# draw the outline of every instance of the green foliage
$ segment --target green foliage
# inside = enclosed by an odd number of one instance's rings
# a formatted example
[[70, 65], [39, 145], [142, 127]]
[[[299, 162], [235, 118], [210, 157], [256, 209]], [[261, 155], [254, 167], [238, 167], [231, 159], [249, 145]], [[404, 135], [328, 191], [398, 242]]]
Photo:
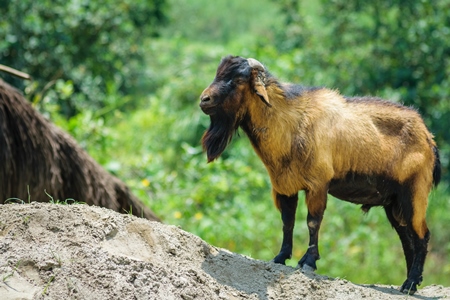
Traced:
[[[178, 225], [215, 245], [262, 260], [270, 260], [279, 252], [282, 226], [279, 213], [272, 203], [270, 181], [266, 171], [243, 133], [239, 132], [220, 159], [208, 165], [199, 141], [210, 120], [198, 108], [198, 98], [204, 88], [212, 81], [220, 58], [229, 54], [258, 58], [274, 75], [286, 81], [337, 88], [347, 95], [375, 94], [417, 107], [436, 136], [441, 151], [446, 179], [431, 195], [428, 216], [432, 237], [424, 276], [426, 285], [432, 283], [450, 285], [450, 265], [447, 259], [450, 249], [450, 236], [445, 226], [450, 222], [450, 195], [448, 179], [449, 147], [448, 55], [449, 13], [447, 1], [415, 2], [403, 10], [398, 2], [368, 2], [335, 0], [325, 4], [318, 1], [222, 1], [169, 1], [170, 10], [166, 10], [163, 1], [77, 2], [23, 2], [0, 0], [0, 12], [7, 17], [0, 20], [0, 34], [6, 34], [6, 39], [0, 39], [0, 51], [3, 63], [6, 49], [18, 49], [12, 66], [32, 73], [36, 80], [25, 87], [27, 93], [39, 108], [58, 125], [69, 131], [90, 154], [111, 172], [125, 180], [135, 193], [167, 223]], [[321, 231], [319, 273], [363, 283], [402, 284], [406, 270], [400, 242], [381, 208], [374, 208], [367, 214], [362, 214], [357, 206], [330, 197]], [[302, 198], [298, 207], [293, 258], [288, 264], [294, 267], [306, 250], [309, 235], [305, 223], [306, 211]], [[168, 21], [159, 38], [154, 38], [155, 28], [166, 17]], [[90, 36], [92, 27], [103, 33], [85, 40], [79, 35]], [[60, 43], [62, 37], [75, 43]], [[62, 68], [63, 75], [54, 76]]]
[[170, 25], [163, 30], [162, 35], [174, 37], [173, 36], [198, 42], [199, 41], [211, 43], [234, 43], [238, 42], [244, 45], [252, 46], [255, 42], [268, 41], [274, 37], [274, 33], [271, 29], [282, 25], [284, 16], [279, 13], [280, 7], [268, 0], [252, 1], [231, 0], [225, 1], [218, 1], [198, 0], [194, 1], [184, 0], [171, 0], [171, 10], [169, 14]]
[[[129, 93], [139, 87], [143, 71], [140, 67], [145, 50], [140, 45], [143, 36], [151, 37], [157, 35], [157, 28], [165, 19], [164, 11], [165, 5], [164, 0], [148, 1], [123, 0], [119, 2], [111, 0], [99, 1], [47, 1], [38, 1], [26, 0], [20, 1], [0, 0], [0, 13], [2, 17], [0, 23], [0, 59], [2, 63], [31, 74], [35, 81], [26, 91], [35, 103], [43, 101], [56, 105], [64, 116], [71, 116], [81, 110], [102, 108], [105, 97], [111, 94]], [[12, 78], [6, 78], [19, 88], [23, 87], [21, 82]]]

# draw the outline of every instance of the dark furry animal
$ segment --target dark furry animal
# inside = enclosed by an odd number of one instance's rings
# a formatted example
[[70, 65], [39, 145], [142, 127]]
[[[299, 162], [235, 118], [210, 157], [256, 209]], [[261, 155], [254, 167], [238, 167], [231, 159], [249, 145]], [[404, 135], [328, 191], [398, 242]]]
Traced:
[[46, 202], [50, 201], [49, 194], [55, 199], [64, 200], [70, 198], [92, 205], [96, 205], [112, 209], [118, 212], [127, 213], [131, 211], [134, 215], [157, 221], [160, 219], [136, 197], [132, 194], [127, 186], [121, 181], [107, 172], [86, 153], [76, 142], [72, 137], [48, 121], [32, 107], [19, 91], [0, 80], [0, 203], [4, 203], [8, 198], [18, 198], [26, 201], [30, 195], [32, 201]]
[[254, 149], [263, 162], [270, 176], [274, 201], [281, 214], [283, 224], [283, 241], [279, 254], [274, 258], [274, 262], [284, 264], [291, 256], [294, 223], [299, 191], [304, 189], [308, 211], [307, 221], [310, 237], [309, 246], [306, 253], [299, 261], [299, 268], [316, 270], [316, 261], [320, 258], [318, 248], [318, 234], [329, 194], [343, 200], [362, 205], [362, 210], [367, 211], [374, 206], [383, 206], [388, 219], [399, 235], [405, 255], [407, 268], [407, 279], [400, 288], [401, 292], [413, 294], [422, 281], [422, 274], [430, 235], [425, 218], [429, 192], [433, 184], [437, 185], [440, 179], [440, 162], [437, 148], [432, 136], [415, 110], [376, 98], [345, 98], [336, 91], [323, 88], [310, 88], [280, 82], [270, 74], [262, 64], [254, 59], [228, 56], [221, 61], [213, 82], [202, 92], [200, 107], [210, 118], [211, 124], [201, 140], [209, 162], [219, 157], [231, 140], [236, 130], [241, 127], [249, 138]]

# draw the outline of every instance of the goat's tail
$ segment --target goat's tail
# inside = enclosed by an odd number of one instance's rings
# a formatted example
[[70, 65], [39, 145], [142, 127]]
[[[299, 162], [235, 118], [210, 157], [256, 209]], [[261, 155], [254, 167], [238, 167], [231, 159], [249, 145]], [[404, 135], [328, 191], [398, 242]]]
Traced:
[[433, 171], [433, 183], [435, 187], [438, 185], [441, 179], [441, 164], [440, 159], [439, 152], [436, 146], [434, 146], [433, 149], [435, 160]]

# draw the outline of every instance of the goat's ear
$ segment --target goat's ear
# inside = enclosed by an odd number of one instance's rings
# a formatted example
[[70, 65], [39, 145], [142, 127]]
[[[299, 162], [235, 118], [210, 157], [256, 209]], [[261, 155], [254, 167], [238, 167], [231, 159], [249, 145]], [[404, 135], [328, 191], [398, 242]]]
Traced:
[[253, 86], [255, 90], [256, 93], [267, 106], [272, 107], [272, 106], [269, 101], [266, 88], [265, 87], [265, 69], [263, 65], [258, 61], [252, 58], [247, 59], [247, 60], [249, 64], [252, 69], [252, 78]]

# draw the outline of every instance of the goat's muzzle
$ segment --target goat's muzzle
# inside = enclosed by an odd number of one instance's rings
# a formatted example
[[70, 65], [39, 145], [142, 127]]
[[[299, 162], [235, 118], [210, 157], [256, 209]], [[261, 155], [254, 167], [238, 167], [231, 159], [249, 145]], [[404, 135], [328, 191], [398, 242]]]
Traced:
[[214, 104], [212, 99], [211, 98], [208, 94], [203, 94], [199, 97], [201, 101], [199, 105], [202, 110], [205, 114], [210, 115], [212, 114], [216, 105]]

